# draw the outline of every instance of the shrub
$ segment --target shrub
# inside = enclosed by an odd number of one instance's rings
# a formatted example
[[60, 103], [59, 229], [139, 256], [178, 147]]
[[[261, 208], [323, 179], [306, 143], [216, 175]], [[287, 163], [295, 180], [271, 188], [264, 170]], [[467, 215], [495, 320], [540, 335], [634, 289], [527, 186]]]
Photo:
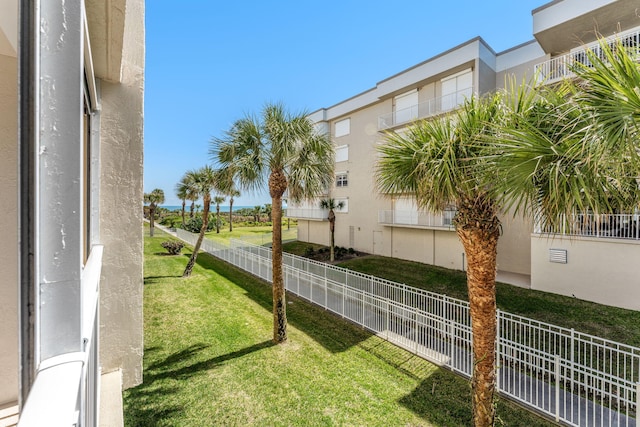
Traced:
[[305, 256], [310, 256], [314, 255], [315, 252], [312, 246], [309, 246], [305, 248]]
[[[195, 233], [199, 233], [201, 228], [202, 228], [202, 219], [199, 217], [195, 217], [186, 222], [184, 229], [190, 232]], [[206, 231], [210, 231], [214, 229], [215, 225], [215, 218], [213, 221], [209, 221]]]
[[165, 241], [161, 243], [161, 246], [167, 250], [169, 254], [174, 255], [178, 255], [181, 251], [184, 246], [184, 243], [180, 241], [172, 240], [168, 240], [170, 241]]
[[349, 248], [348, 249], [348, 253], [351, 254], [355, 254], [355, 250], [351, 247]]

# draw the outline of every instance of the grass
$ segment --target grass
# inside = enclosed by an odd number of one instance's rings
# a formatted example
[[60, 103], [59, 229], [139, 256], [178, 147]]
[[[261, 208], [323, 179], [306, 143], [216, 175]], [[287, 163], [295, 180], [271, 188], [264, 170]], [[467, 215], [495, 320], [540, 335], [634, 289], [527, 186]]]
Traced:
[[[220, 233], [216, 233], [215, 227], [213, 231], [205, 233], [205, 237], [212, 240], [227, 243], [230, 239], [249, 238], [253, 242], [257, 244], [264, 244], [271, 243], [271, 238], [272, 226], [234, 226], [232, 232], [229, 232], [228, 223], [226, 226], [220, 228]], [[287, 230], [287, 226], [282, 226], [282, 236], [283, 240], [297, 239], [297, 229], [294, 225]]]
[[[167, 238], [161, 231], [153, 238], [145, 237], [145, 333], [144, 384], [124, 392], [125, 426], [208, 426], [212, 425], [279, 426], [320, 426], [343, 425], [370, 426], [463, 426], [471, 424], [470, 391], [468, 382], [380, 339], [364, 330], [300, 299], [288, 297], [289, 343], [275, 346], [272, 341], [271, 289], [265, 283], [204, 253], [200, 254], [191, 279], [179, 278], [190, 254], [166, 256], [159, 243]], [[552, 424], [508, 402], [498, 400], [497, 413], [507, 426], [546, 426]]]

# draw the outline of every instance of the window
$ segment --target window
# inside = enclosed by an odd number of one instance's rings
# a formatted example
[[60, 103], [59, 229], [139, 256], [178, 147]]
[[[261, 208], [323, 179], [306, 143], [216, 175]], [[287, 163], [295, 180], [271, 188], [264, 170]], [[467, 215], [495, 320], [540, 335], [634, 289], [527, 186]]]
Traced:
[[336, 204], [342, 203], [342, 208], [337, 209], [339, 208], [334, 209], [335, 214], [336, 213], [348, 213], [349, 208], [348, 199], [349, 198], [336, 198], [335, 200]]
[[395, 117], [394, 124], [403, 123], [416, 119], [418, 116], [418, 90], [413, 90], [400, 95], [399, 95], [394, 98], [394, 107]]
[[350, 118], [348, 118], [335, 122], [335, 134], [334, 132], [335, 137], [339, 137], [347, 135], [351, 134], [350, 133]]
[[340, 146], [336, 147], [335, 152], [335, 162], [339, 162], [348, 161], [348, 145], [342, 145], [344, 146]]
[[348, 185], [348, 173], [346, 172], [340, 172], [336, 174], [336, 187], [347, 187]]
[[453, 75], [441, 80], [442, 100], [441, 107], [442, 111], [447, 111], [457, 107], [463, 103], [465, 99], [471, 96], [473, 85], [473, 74], [471, 68], [462, 72]]

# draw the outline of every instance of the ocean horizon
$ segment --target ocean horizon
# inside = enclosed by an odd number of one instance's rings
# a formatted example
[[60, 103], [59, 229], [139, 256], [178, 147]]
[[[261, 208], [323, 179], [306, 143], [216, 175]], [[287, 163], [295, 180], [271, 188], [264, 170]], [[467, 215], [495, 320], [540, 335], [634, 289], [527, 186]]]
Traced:
[[[169, 211], [173, 211], [178, 210], [179, 212], [182, 208], [182, 205], [159, 205], [159, 207], [168, 209]], [[252, 209], [256, 206], [239, 206], [233, 205], [233, 213], [241, 209], [245, 209], [247, 208]], [[229, 212], [229, 205], [221, 205], [219, 210]], [[185, 212], [189, 212], [190, 208], [190, 204], [185, 205]], [[211, 206], [211, 211], [215, 211], [215, 206], [213, 203]], [[199, 210], [200, 212], [202, 209], [202, 204]], [[286, 206], [283, 206], [283, 209], [286, 209]]]

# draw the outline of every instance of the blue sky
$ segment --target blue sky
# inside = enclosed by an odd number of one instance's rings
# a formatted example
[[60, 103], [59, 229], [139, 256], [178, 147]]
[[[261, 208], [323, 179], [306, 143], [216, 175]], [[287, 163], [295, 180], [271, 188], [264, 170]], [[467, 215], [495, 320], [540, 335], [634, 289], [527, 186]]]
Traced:
[[[509, 0], [440, 2], [420, 0], [351, 0], [315, 2], [300, 0], [243, 2], [237, 1], [196, 0], [180, 3], [163, 0], [146, 1], [146, 54], [144, 191], [163, 188], [167, 206], [181, 203], [174, 194], [175, 185], [185, 171], [210, 163], [209, 140], [222, 135], [234, 121], [248, 113], [258, 113], [266, 102], [282, 101], [291, 111], [312, 111], [333, 105], [375, 86], [377, 82], [477, 36], [481, 36], [497, 52], [533, 39], [531, 11], [547, 2], [542, 0]], [[244, 194], [234, 203], [238, 206], [270, 203], [266, 194]]]

